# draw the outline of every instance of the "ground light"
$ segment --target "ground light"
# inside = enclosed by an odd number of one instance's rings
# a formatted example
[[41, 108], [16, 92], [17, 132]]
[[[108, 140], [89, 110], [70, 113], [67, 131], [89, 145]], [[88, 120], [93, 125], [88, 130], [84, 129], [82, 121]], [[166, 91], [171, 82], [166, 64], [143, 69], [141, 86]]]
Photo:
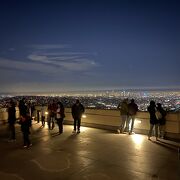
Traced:
[[136, 148], [139, 149], [140, 149], [142, 144], [144, 140], [143, 136], [138, 134], [135, 134], [131, 136], [132, 139], [135, 144]]

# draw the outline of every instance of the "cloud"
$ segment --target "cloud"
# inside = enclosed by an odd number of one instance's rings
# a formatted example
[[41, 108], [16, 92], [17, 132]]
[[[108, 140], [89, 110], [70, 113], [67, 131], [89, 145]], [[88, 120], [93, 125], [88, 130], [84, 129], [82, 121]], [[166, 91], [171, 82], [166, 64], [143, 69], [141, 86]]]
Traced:
[[81, 55], [77, 56], [71, 56], [73, 55], [67, 56], [54, 56], [46, 55], [39, 53], [41, 54], [31, 54], [26, 57], [32, 61], [35, 61], [36, 63], [49, 64], [47, 65], [57, 66], [62, 69], [68, 71], [85, 71], [97, 66], [97, 64], [96, 62]]
[[[69, 75], [77, 72], [80, 73], [84, 73], [91, 70], [92, 69], [98, 65], [93, 59], [93, 54], [88, 53], [84, 52], [55, 52], [60, 50], [54, 50], [57, 48], [62, 48], [66, 46], [67, 45], [50, 45], [46, 44], [44, 45], [32, 45], [31, 47], [36, 49], [37, 50], [32, 49], [30, 54], [26, 55], [26, 59], [17, 59], [17, 56], [16, 59], [18, 60], [13, 59], [5, 58], [0, 57], [0, 68], [4, 68], [6, 69], [23, 71], [32, 72], [38, 72], [48, 74], [53, 76], [57, 74], [65, 75], [69, 74]], [[37, 49], [42, 49], [38, 52]], [[54, 48], [53, 52], [50, 50]]]
[[28, 54], [28, 59], [30, 59], [34, 61], [41, 61], [39, 62], [43, 61], [41, 62], [48, 60], [47, 56], [42, 55], [30, 54], [29, 56]]
[[78, 60], [76, 59], [75, 61], [67, 62], [59, 62], [57, 63], [61, 65], [59, 66], [63, 66], [65, 69], [77, 71], [83, 71], [91, 68], [96, 66], [96, 63], [93, 61], [92, 61], [85, 59], [78, 59]]
[[69, 47], [69, 45], [61, 44], [38, 44], [40, 45], [36, 44], [38, 45], [33, 45], [27, 46], [38, 50], [56, 49], [60, 49], [67, 48]]
[[15, 48], [9, 48], [9, 51], [15, 51]]
[[79, 56], [48, 56], [43, 54], [39, 55], [35, 54], [29, 54], [27, 58], [33, 61], [45, 62], [49, 62], [47, 63], [54, 61], [66, 61], [76, 59], [81, 57]]
[[56, 73], [60, 71], [60, 69], [56, 67], [50, 66], [47, 64], [43, 64], [32, 62], [27, 62], [17, 61], [9, 59], [0, 58], [0, 67], [10, 69], [14, 69], [24, 71], [34, 71], [44, 73]]
[[90, 54], [95, 55], [95, 53], [91, 53], [81, 52], [42, 52], [42, 55], [49, 56], [58, 56], [65, 55], [63, 56], [77, 55], [92, 55]]

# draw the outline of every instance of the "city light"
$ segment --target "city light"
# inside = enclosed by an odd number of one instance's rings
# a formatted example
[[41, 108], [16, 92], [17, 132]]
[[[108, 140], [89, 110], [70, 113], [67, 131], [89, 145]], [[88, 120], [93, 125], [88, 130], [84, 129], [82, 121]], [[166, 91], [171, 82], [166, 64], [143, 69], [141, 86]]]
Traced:
[[46, 115], [48, 115], [48, 112], [45, 112]]

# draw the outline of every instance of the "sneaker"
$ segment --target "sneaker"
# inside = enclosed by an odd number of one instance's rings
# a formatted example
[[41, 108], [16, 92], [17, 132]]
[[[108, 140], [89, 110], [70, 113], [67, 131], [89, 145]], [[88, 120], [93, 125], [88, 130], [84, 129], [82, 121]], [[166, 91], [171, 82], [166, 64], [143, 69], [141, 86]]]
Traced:
[[25, 145], [22, 147], [26, 148], [29, 146]]
[[78, 130], [77, 133], [80, 133], [80, 130]]
[[76, 130], [73, 130], [72, 133], [76, 133]]
[[117, 129], [117, 133], [120, 134], [121, 133], [119, 129]]

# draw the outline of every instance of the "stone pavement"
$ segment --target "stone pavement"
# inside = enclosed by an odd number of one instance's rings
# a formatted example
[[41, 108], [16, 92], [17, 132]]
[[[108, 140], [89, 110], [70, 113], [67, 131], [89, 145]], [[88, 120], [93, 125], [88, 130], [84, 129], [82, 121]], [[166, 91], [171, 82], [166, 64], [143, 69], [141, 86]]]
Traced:
[[22, 135], [20, 131], [19, 125], [17, 125], [17, 138], [16, 142], [9, 143], [7, 140], [8, 135], [6, 125], [0, 126], [0, 179], [3, 180], [82, 180], [114, 180], [118, 179], [125, 180], [180, 180], [180, 160], [178, 156], [178, 148], [173, 143], [163, 140], [156, 142], [152, 137], [152, 141], [147, 141], [147, 136], [135, 134], [134, 135], [120, 134], [110, 131], [92, 128], [82, 127], [80, 134], [72, 134], [72, 126], [68, 125], [64, 125], [64, 133], [60, 135], [57, 134], [57, 125], [54, 130], [49, 131], [46, 127], [41, 129], [40, 124], [33, 124], [31, 138], [33, 146], [28, 149], [24, 149], [22, 146]]

